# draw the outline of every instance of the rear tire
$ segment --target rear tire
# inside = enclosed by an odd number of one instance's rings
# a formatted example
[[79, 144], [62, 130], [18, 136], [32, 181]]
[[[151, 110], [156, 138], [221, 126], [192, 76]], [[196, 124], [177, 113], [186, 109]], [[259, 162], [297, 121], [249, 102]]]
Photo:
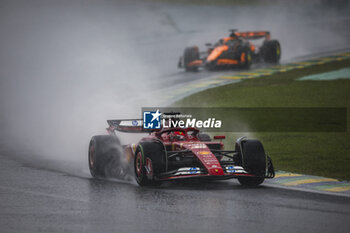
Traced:
[[268, 40], [263, 43], [261, 54], [264, 61], [270, 63], [278, 63], [280, 59], [281, 55], [281, 50], [280, 43], [276, 40]]
[[245, 186], [255, 186], [259, 185], [263, 182], [265, 178], [266, 168], [266, 155], [263, 146], [261, 142], [257, 140], [243, 140], [241, 143], [240, 148], [242, 159], [242, 166], [245, 170], [254, 175], [254, 177], [239, 177], [238, 179], [241, 184]]
[[[136, 150], [135, 155], [134, 168], [135, 172], [135, 176], [137, 183], [141, 186], [153, 186], [160, 185], [161, 182], [155, 179], [156, 176], [161, 173], [166, 171], [166, 165], [167, 165], [164, 145], [159, 141], [147, 141], [143, 142], [140, 142]], [[147, 173], [146, 166], [151, 168], [151, 173]]]
[[199, 50], [197, 46], [192, 46], [194, 47], [189, 47], [185, 49], [184, 54], [184, 63], [185, 69], [186, 71], [190, 71], [195, 72], [193, 71], [198, 71], [198, 67], [196, 66], [189, 66], [189, 65], [192, 61], [199, 60]]
[[88, 158], [89, 164], [89, 169], [92, 177], [97, 178], [115, 177], [119, 177], [123, 175], [123, 169], [121, 163], [122, 155], [122, 151], [119, 139], [115, 136], [105, 135], [99, 135], [97, 136], [93, 136], [90, 141], [89, 146]]

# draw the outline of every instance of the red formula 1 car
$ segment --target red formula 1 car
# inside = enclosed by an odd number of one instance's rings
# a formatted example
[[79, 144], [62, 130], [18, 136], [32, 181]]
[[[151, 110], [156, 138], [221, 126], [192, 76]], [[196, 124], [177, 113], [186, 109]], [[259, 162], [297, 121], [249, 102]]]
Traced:
[[[281, 50], [280, 43], [276, 40], [270, 40], [270, 32], [266, 31], [238, 32], [235, 30], [230, 30], [231, 34], [227, 37], [221, 39], [213, 45], [209, 43], [207, 44], [208, 48], [207, 51], [200, 52], [198, 46], [187, 47], [184, 52], [184, 55], [180, 59], [178, 65], [179, 68], [185, 68], [186, 71], [197, 71], [199, 67], [204, 67], [209, 69], [213, 69], [221, 67], [228, 67], [237, 66], [248, 70], [253, 62], [257, 62], [278, 63], [281, 56]], [[262, 45], [258, 46], [254, 45], [251, 40], [263, 39]]]
[[142, 120], [108, 120], [109, 127], [107, 129], [109, 135], [105, 135], [93, 136], [89, 145], [89, 152], [88, 156], [90, 172], [93, 177], [122, 177], [129, 173], [134, 173], [137, 183], [142, 186], [156, 185], [168, 180], [196, 178], [220, 180], [225, 179], [237, 178], [242, 185], [252, 186], [256, 186], [262, 183], [265, 178], [273, 178], [275, 174], [271, 158], [265, 154], [263, 146], [259, 140], [250, 140], [243, 137], [239, 138], [236, 142], [235, 150], [225, 150], [222, 141], [226, 136], [214, 136], [213, 141], [209, 135], [201, 133], [197, 128], [165, 128], [158, 130], [150, 131], [148, 136], [143, 137], [138, 143], [129, 145], [121, 145], [119, 140], [116, 135], [116, 131], [127, 132], [142, 132]]

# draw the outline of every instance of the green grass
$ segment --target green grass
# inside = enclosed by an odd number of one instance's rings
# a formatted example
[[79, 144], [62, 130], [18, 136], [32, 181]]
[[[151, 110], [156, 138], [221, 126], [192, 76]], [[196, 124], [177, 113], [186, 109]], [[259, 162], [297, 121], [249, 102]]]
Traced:
[[[185, 98], [173, 105], [179, 107], [189, 107], [193, 106], [200, 107], [347, 107], [347, 122], [348, 128], [346, 133], [250, 133], [247, 135], [260, 139], [273, 159], [276, 169], [313, 175], [330, 177], [347, 180], [350, 180], [350, 135], [349, 131], [350, 101], [350, 79], [335, 80], [329, 81], [296, 81], [295, 79], [308, 75], [326, 72], [343, 68], [350, 67], [350, 60], [345, 60], [305, 68], [260, 78], [244, 80], [238, 83], [232, 84], [203, 91]], [[232, 139], [242, 135], [242, 133], [226, 133], [227, 138], [226, 143], [231, 149], [235, 143]]]

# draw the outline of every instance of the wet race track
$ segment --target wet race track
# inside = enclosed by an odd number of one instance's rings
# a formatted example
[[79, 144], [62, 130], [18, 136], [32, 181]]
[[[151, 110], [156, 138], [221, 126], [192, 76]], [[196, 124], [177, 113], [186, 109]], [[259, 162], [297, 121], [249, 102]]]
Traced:
[[347, 232], [349, 228], [350, 198], [310, 193], [262, 186], [258, 188], [243, 188], [235, 181], [227, 181], [206, 183], [194, 182], [165, 184], [158, 188], [142, 188], [133, 183], [97, 180], [18, 165], [18, 163], [1, 156], [0, 192], [1, 202], [1, 216], [0, 223], [2, 232], [149, 232], [223, 232], [227, 231], [248, 232], [278, 232]]
[[[283, 54], [281, 63], [302, 57], [347, 48], [350, 40], [349, 22], [350, 18], [347, 10], [326, 9], [322, 7], [278, 6], [211, 6], [132, 1], [79, 1], [20, 1], [0, 0], [0, 122], [2, 126], [0, 139], [0, 232], [259, 232], [348, 232], [350, 228], [350, 199], [345, 197], [285, 189], [264, 185], [258, 188], [242, 188], [237, 181], [166, 183], [157, 188], [141, 188], [133, 181], [117, 181], [95, 180], [90, 177], [87, 165], [87, 148], [90, 136], [104, 132], [106, 119], [137, 117], [142, 106], [157, 106], [161, 97], [153, 95], [152, 90], [166, 88], [172, 85], [200, 79], [231, 71], [188, 73], [177, 69], [176, 65], [184, 47], [214, 41], [227, 34], [227, 29], [236, 28], [243, 30], [271, 30], [273, 38], [281, 40]], [[137, 136], [123, 135], [122, 140], [126, 143], [138, 140]]]

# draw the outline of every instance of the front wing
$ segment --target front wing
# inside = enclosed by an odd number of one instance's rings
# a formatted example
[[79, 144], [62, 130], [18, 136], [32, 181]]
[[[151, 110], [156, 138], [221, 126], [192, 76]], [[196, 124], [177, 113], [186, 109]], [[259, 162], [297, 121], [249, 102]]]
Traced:
[[[240, 166], [228, 165], [230, 166], [224, 166], [222, 167], [224, 171], [224, 175], [214, 175], [208, 174], [205, 170], [205, 169], [197, 167], [186, 167], [180, 168], [176, 170], [160, 174], [156, 177], [160, 180], [174, 180], [178, 179], [199, 178], [205, 178], [209, 179], [222, 180], [241, 177], [256, 177], [255, 175], [248, 172], [242, 167]], [[274, 170], [271, 162], [271, 165], [269, 165], [266, 173], [265, 178], [273, 178], [275, 175]], [[270, 163], [272, 159], [269, 159], [268, 163]]]

